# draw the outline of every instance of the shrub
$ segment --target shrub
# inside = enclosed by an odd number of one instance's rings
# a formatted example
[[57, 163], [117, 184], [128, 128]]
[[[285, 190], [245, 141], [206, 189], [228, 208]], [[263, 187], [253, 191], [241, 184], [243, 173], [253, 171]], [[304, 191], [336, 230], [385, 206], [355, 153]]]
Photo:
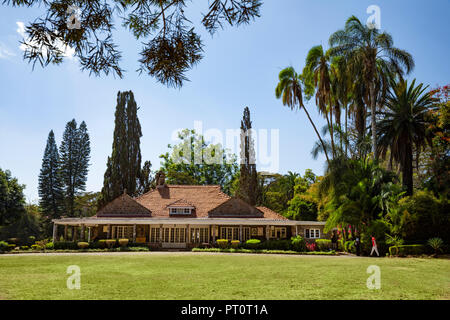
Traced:
[[246, 241], [244, 247], [250, 249], [256, 249], [260, 247], [261, 243], [262, 242], [258, 239], [250, 239]]
[[352, 253], [356, 252], [356, 249], [354, 243], [356, 242], [353, 240], [349, 241], [346, 241], [344, 245], [344, 251], [347, 252]]
[[221, 248], [227, 248], [228, 246], [228, 240], [226, 239], [219, 239], [216, 241], [218, 246]]
[[329, 251], [331, 248], [331, 240], [327, 239], [318, 239], [315, 241], [317, 246], [320, 252], [321, 251]]
[[291, 248], [291, 240], [267, 240], [262, 243], [261, 244], [260, 248], [262, 249], [273, 250], [290, 250]]
[[50, 242], [46, 244], [45, 247], [47, 250], [53, 250], [54, 248], [54, 243], [52, 242]]
[[19, 243], [19, 239], [17, 238], [9, 238], [8, 241], [10, 244], [17, 244]]
[[74, 250], [78, 249], [77, 243], [70, 241], [58, 241], [53, 243], [53, 249], [58, 250]]
[[27, 245], [29, 246], [35, 243], [36, 239], [36, 237], [34, 236], [29, 236], [28, 239]]
[[129, 239], [119, 239], [118, 242], [121, 247], [126, 247], [128, 245], [129, 241]]
[[39, 245], [35, 244], [33, 244], [32, 246], [31, 244], [31, 249], [34, 250], [41, 250], [41, 247]]
[[139, 252], [150, 251], [149, 247], [143, 246], [135, 246], [131, 247], [128, 247], [128, 250], [131, 251]]
[[108, 248], [112, 248], [116, 245], [117, 241], [114, 239], [108, 239], [107, 241], [106, 239], [106, 244]]
[[314, 243], [306, 243], [306, 246], [309, 251], [316, 251], [317, 246], [316, 243], [312, 242]]
[[291, 246], [294, 251], [301, 252], [305, 252], [307, 249], [305, 240], [299, 235], [295, 236], [297, 237], [292, 237], [291, 240]]
[[393, 246], [389, 247], [389, 251], [390, 255], [406, 256], [407, 255], [418, 255], [425, 254], [426, 252], [426, 246], [424, 245], [416, 244], [414, 245], [405, 245]]
[[438, 254], [439, 251], [443, 252], [443, 247], [444, 243], [442, 239], [437, 237], [436, 237], [428, 240], [427, 244], [435, 251], [435, 254]]
[[98, 240], [97, 244], [99, 248], [106, 248], [106, 240], [104, 239], [100, 240]]
[[28, 246], [21, 246], [20, 249], [23, 250], [28, 250], [31, 248]]
[[9, 247], [8, 243], [4, 241], [0, 241], [0, 252], [5, 252], [9, 251]]
[[237, 248], [239, 247], [240, 241], [238, 240], [232, 240], [231, 243], [231, 247], [233, 248]]
[[77, 245], [80, 249], [85, 249], [89, 247], [89, 243], [87, 242], [78, 242]]

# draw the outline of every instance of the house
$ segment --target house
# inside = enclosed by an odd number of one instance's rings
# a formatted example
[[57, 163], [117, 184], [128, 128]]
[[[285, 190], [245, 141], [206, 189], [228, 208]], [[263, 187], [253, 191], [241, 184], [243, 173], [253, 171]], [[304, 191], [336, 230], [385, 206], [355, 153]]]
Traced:
[[68, 218], [54, 219], [53, 236], [54, 241], [62, 237], [67, 241], [92, 241], [102, 239], [119, 239], [126, 238], [135, 243], [146, 243], [153, 247], [160, 248], [189, 248], [202, 245], [213, 244], [218, 239], [239, 240], [243, 242], [249, 239], [287, 239], [298, 234], [310, 240], [329, 237], [322, 231], [326, 222], [308, 221], [297, 221], [289, 220], [268, 208], [252, 206], [240, 199], [229, 196], [221, 191], [220, 186], [214, 185], [201, 186], [197, 185], [167, 185], [162, 177], [156, 188], [137, 198], [133, 198], [125, 193], [115, 199], [100, 210], [93, 217], [79, 218]]

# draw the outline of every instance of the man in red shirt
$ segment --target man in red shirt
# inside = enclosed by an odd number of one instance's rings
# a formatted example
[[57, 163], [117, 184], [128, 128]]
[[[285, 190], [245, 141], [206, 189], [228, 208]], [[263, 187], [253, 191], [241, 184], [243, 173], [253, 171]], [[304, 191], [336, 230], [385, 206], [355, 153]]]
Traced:
[[370, 255], [371, 257], [374, 251], [375, 251], [377, 255], [378, 256], [379, 256], [379, 252], [378, 251], [376, 241], [374, 236], [372, 234], [372, 249]]

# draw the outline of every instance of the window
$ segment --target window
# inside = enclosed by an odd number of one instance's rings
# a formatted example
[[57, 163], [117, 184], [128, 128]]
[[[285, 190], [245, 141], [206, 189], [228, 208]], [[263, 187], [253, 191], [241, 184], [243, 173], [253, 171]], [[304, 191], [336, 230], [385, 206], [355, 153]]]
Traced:
[[320, 229], [305, 229], [305, 238], [312, 238], [310, 239], [320, 238]]
[[284, 227], [272, 227], [271, 232], [271, 238], [282, 239], [286, 238], [286, 228]]
[[208, 236], [209, 229], [206, 227], [201, 227], [199, 228], [192, 228], [190, 229], [191, 243], [206, 243], [209, 241]]
[[[233, 240], [239, 240], [240, 238], [240, 227], [221, 227], [220, 230], [221, 230], [220, 234], [222, 239]], [[243, 227], [242, 230], [242, 241], [246, 241], [246, 240], [250, 239], [250, 228], [248, 227]]]
[[192, 209], [190, 208], [170, 208], [170, 214], [173, 215], [190, 215]]
[[155, 243], [159, 242], [160, 236], [160, 228], [158, 227], [153, 227], [151, 228], [150, 241], [151, 243]]
[[114, 231], [114, 238], [119, 239], [132, 239], [133, 237], [133, 227], [131, 226], [116, 226]]

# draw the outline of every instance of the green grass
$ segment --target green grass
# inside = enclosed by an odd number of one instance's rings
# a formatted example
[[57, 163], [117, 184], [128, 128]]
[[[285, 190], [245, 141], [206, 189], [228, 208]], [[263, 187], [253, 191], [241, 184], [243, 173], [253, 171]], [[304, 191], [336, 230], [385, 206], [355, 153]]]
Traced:
[[[125, 254], [117, 253], [112, 255], [85, 254], [34, 256], [0, 256], [0, 299], [450, 299], [450, 260], [443, 259], [393, 258], [358, 258], [314, 256], [292, 256], [188, 253], [184, 254]], [[69, 290], [66, 286], [67, 277], [66, 270], [69, 265], [78, 265], [81, 269], [81, 290]], [[368, 265], [378, 265], [381, 269], [381, 290], [369, 290], [366, 286], [366, 279], [370, 276], [366, 272]]]

